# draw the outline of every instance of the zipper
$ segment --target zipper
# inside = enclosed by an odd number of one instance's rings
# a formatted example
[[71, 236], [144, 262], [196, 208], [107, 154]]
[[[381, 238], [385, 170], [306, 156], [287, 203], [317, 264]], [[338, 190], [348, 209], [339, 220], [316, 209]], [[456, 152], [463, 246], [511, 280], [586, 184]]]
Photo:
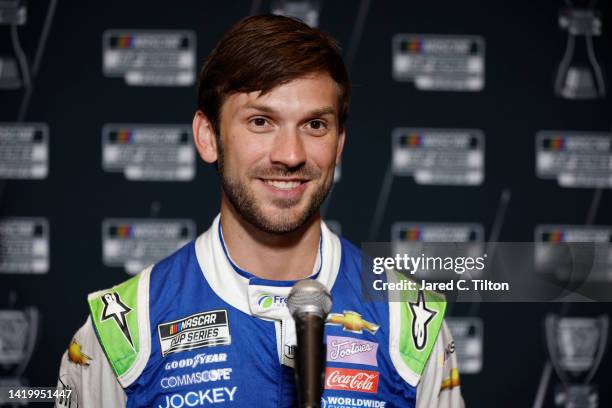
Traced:
[[278, 381], [279, 386], [278, 389], [278, 408], [282, 407], [283, 397], [283, 366], [282, 368], [284, 343], [283, 334], [283, 319], [275, 321], [275, 329], [277, 329], [276, 337], [277, 339], [277, 348], [278, 360], [279, 364], [278, 369], [279, 376]]

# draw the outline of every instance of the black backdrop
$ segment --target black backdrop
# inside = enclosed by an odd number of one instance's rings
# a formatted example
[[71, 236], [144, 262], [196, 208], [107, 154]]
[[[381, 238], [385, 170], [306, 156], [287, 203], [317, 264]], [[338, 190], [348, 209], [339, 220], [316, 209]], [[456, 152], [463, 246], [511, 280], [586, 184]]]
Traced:
[[[388, 242], [393, 221], [473, 222], [482, 224], [488, 239], [504, 189], [510, 194], [498, 241], [532, 241], [537, 224], [584, 224], [595, 199], [594, 225], [612, 225], [612, 194], [607, 189], [599, 196], [590, 188], [567, 189], [535, 176], [535, 132], [545, 129], [610, 131], [611, 100], [575, 101], [554, 97], [553, 78], [565, 47], [566, 35], [558, 27], [557, 19], [561, 1], [432, 0], [427, 2], [330, 0], [321, 3], [320, 27], [340, 40], [348, 56], [354, 89], [341, 177], [325, 207], [325, 217], [340, 222], [343, 235], [358, 244], [371, 238]], [[49, 124], [49, 176], [43, 180], [1, 180], [0, 216], [46, 217], [50, 223], [50, 271], [43, 275], [0, 274], [0, 308], [35, 306], [41, 311], [42, 321], [36, 349], [25, 375], [32, 385], [55, 385], [58, 362], [74, 331], [86, 319], [86, 294], [127, 279], [125, 270], [102, 265], [101, 222], [108, 217], [139, 218], [192, 218], [201, 233], [218, 211], [219, 192], [214, 168], [198, 163], [196, 177], [190, 182], [129, 182], [120, 174], [105, 173], [101, 166], [101, 129], [105, 123], [190, 123], [195, 106], [195, 87], [129, 87], [120, 79], [105, 78], [102, 73], [101, 33], [110, 28], [195, 30], [198, 66], [229, 25], [254, 10], [269, 11], [269, 2], [238, 1], [80, 1], [59, 1], [24, 120]], [[546, 357], [542, 319], [549, 312], [580, 316], [610, 313], [610, 304], [486, 304], [477, 309], [455, 304], [451, 316], [478, 315], [484, 321], [484, 364], [481, 373], [462, 376], [463, 394], [469, 407], [531, 406]], [[395, 178], [377, 235], [369, 236], [381, 184], [390, 161], [391, 131], [397, 127], [478, 128], [486, 135], [485, 181], [477, 187], [422, 186], [410, 178]], [[482, 36], [486, 42], [486, 85], [481, 92], [418, 92], [412, 84], [395, 82], [391, 75], [391, 37], [397, 33], [466, 34]], [[28, 23], [19, 30], [27, 58], [33, 60], [49, 2], [30, 0]], [[605, 0], [598, 6], [602, 13], [603, 35], [596, 39], [596, 52], [608, 78], [612, 68], [612, 6]], [[24, 94], [22, 90], [0, 91], [0, 122], [15, 122]], [[611, 406], [611, 364], [608, 356], [596, 378], [602, 394], [601, 406]], [[0, 27], [0, 45], [10, 47], [8, 27]], [[360, 9], [365, 17], [361, 36], [354, 32]]]

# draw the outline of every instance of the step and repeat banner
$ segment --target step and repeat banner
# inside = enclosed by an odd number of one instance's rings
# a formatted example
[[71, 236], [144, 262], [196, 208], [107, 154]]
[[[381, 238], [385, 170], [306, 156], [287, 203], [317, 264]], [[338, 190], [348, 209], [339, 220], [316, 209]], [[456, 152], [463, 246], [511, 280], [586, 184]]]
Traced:
[[[612, 88], [612, 4], [606, 1], [563, 0], [496, 2], [483, 0], [415, 2], [383, 0], [144, 1], [19, 0], [0, 2], [0, 385], [54, 386], [61, 356], [87, 315], [86, 294], [116, 284], [171, 253], [206, 230], [219, 209], [219, 189], [215, 169], [201, 162], [193, 145], [191, 123], [196, 103], [196, 75], [208, 53], [232, 23], [250, 14], [273, 13], [294, 16], [338, 38], [354, 86], [342, 166], [338, 166], [332, 192], [321, 209], [329, 227], [356, 244], [382, 242], [394, 253], [420, 253], [425, 246], [451, 242], [463, 244], [468, 254], [514, 253], [503, 243], [524, 243], [535, 249], [513, 256], [519, 270], [572, 284], [571, 275], [549, 264], [562, 245], [593, 243], [601, 247], [590, 283], [612, 285]], [[609, 336], [612, 304], [597, 296], [593, 302], [548, 301], [535, 297], [494, 302], [450, 302], [447, 314], [460, 369], [464, 397], [468, 407], [612, 407], [612, 367]]]

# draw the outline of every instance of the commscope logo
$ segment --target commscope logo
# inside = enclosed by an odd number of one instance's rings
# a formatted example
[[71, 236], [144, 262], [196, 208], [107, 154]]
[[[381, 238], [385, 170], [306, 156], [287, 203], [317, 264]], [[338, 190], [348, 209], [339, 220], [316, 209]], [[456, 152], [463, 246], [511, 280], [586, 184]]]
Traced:
[[178, 376], [171, 376], [162, 378], [160, 384], [162, 388], [166, 389], [195, 384], [205, 383], [231, 379], [232, 368], [222, 368], [220, 369], [214, 369], [191, 373]]

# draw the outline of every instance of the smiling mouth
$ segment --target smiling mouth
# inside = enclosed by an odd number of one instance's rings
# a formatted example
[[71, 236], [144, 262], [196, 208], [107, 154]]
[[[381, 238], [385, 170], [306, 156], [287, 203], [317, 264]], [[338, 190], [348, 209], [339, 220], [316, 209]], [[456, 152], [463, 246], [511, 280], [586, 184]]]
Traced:
[[281, 190], [290, 190], [295, 188], [308, 181], [306, 180], [281, 180], [261, 179], [265, 184]]

